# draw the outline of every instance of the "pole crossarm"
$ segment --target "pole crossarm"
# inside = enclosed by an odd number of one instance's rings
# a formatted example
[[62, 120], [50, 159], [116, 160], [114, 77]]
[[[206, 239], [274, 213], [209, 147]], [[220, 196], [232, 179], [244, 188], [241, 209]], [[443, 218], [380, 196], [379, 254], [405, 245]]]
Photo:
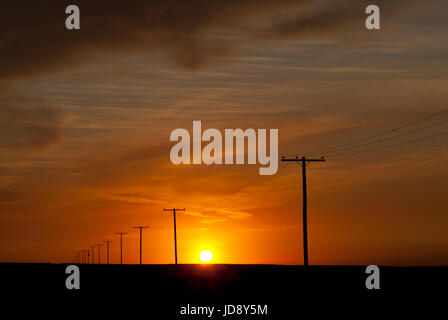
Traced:
[[326, 161], [324, 157], [323, 156], [320, 158], [316, 159], [312, 159], [304, 157], [300, 157], [300, 159], [297, 155], [295, 158], [286, 158], [284, 155], [281, 160], [283, 162], [301, 162], [304, 160], [307, 162], [324, 162]]

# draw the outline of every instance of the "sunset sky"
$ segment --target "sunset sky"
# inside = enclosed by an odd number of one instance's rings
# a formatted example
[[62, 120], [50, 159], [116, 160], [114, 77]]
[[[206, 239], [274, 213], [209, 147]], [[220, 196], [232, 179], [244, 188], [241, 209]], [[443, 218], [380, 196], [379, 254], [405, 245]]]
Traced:
[[[139, 232], [134, 225], [150, 225], [143, 233], [143, 263], [174, 263], [172, 216], [162, 208], [186, 208], [186, 212], [178, 214], [179, 263], [198, 263], [201, 250], [211, 250], [215, 263], [302, 264], [302, 243], [300, 166], [281, 163], [275, 176], [258, 176], [259, 165], [172, 165], [168, 154], [174, 143], [169, 141], [171, 131], [179, 127], [191, 131], [193, 120], [201, 120], [203, 128], [250, 128], [279, 129], [279, 155], [301, 155], [384, 132], [448, 108], [448, 10], [445, 1], [335, 1], [325, 0], [154, 1], [11, 1], [0, 11], [0, 262], [71, 262], [78, 251], [111, 239], [111, 262], [119, 263], [119, 237], [115, 232], [128, 232], [124, 241], [124, 263], [138, 263]], [[327, 162], [312, 164], [308, 170], [309, 264], [448, 265], [448, 134], [399, 147], [345, 156], [326, 155]], [[369, 147], [381, 147], [448, 131], [448, 122], [396, 139]], [[364, 25], [366, 5], [374, 3], [381, 8], [381, 30], [367, 31]], [[65, 30], [65, 6], [76, 3], [81, 9], [81, 30]], [[400, 132], [404, 132], [448, 120], [448, 111]]]

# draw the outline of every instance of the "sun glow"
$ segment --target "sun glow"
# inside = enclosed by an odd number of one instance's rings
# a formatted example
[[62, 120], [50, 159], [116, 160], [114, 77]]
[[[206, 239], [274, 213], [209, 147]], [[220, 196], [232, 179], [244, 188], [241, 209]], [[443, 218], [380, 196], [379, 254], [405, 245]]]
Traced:
[[212, 252], [208, 250], [204, 250], [200, 252], [200, 260], [204, 263], [208, 263], [212, 260], [213, 256]]

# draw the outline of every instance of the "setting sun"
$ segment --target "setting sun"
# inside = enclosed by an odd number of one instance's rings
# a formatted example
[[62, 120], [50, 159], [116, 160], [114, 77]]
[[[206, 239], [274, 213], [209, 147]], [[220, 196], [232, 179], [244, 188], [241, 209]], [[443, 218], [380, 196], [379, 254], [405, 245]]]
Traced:
[[211, 251], [207, 250], [203, 250], [202, 252], [201, 250], [200, 256], [200, 260], [205, 263], [207, 263], [211, 261], [213, 257], [213, 255]]

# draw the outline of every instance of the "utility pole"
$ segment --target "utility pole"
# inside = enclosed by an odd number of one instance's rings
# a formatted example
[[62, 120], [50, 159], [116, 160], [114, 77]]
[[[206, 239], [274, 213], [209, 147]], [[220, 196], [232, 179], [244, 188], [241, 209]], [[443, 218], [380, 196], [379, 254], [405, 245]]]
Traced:
[[90, 262], [90, 249], [87, 249], [87, 264], [91, 263]]
[[181, 209], [176, 208], [170, 209], [168, 209], [164, 208], [163, 211], [173, 212], [174, 230], [174, 236], [175, 254], [175, 262], [176, 266], [178, 264], [177, 251], [177, 241], [176, 224], [176, 212], [181, 211], [185, 211], [185, 208]]
[[304, 262], [304, 266], [308, 266], [308, 249], [307, 226], [307, 195], [306, 174], [306, 167], [307, 163], [312, 162], [324, 162], [325, 160], [323, 156], [319, 159], [311, 159], [304, 157], [300, 158], [299, 159], [297, 155], [295, 158], [288, 159], [283, 156], [281, 160], [282, 162], [285, 161], [295, 162], [302, 166], [302, 178], [303, 200], [303, 232]]
[[150, 227], [148, 226], [134, 226], [134, 228], [138, 228], [140, 231], [140, 259], [139, 263], [142, 264], [142, 229], [145, 229]]
[[74, 264], [78, 264], [81, 263], [80, 256], [80, 251], [78, 251], [75, 256], [73, 262]]
[[128, 233], [126, 232], [118, 232], [115, 234], [120, 234], [120, 264], [124, 263], [123, 262], [122, 248], [124, 247], [122, 245], [123, 241], [123, 235]]
[[107, 245], [107, 264], [109, 264], [109, 244], [113, 241], [109, 240], [106, 240], [104, 241]]
[[102, 244], [97, 244], [98, 248], [98, 264], [101, 264], [101, 251], [100, 251]]
[[91, 247], [92, 251], [92, 264], [94, 264], [94, 250], [95, 246], [93, 246]]

